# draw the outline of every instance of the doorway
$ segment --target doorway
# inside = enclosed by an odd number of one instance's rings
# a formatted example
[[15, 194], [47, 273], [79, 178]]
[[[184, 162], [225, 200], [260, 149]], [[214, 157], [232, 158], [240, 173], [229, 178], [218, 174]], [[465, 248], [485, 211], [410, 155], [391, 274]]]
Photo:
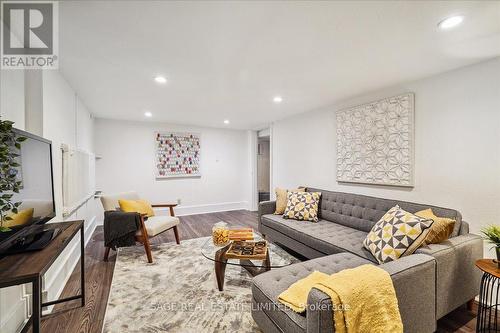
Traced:
[[258, 202], [266, 201], [270, 200], [270, 135], [259, 135], [257, 145], [257, 182], [258, 198]]

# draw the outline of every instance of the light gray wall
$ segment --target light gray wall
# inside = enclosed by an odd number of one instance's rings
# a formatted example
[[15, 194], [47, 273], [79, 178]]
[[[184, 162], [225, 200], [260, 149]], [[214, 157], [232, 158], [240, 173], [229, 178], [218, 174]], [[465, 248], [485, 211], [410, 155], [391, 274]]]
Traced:
[[[148, 122], [138, 122], [97, 119], [95, 133], [96, 154], [101, 158], [96, 161], [96, 188], [106, 193], [113, 193], [134, 190], [147, 200], [160, 203], [181, 201], [180, 206], [176, 208], [176, 214], [186, 214], [247, 208], [249, 204], [249, 186], [251, 174], [248, 153], [248, 142], [249, 138], [248, 131], [197, 127]], [[192, 132], [200, 134], [201, 152], [200, 159], [201, 177], [168, 179], [155, 180], [155, 151], [154, 136], [156, 131]]]
[[[499, 222], [500, 204], [500, 58], [497, 59], [406, 84], [400, 85], [348, 100], [319, 110], [306, 113], [274, 123], [272, 129], [273, 137], [272, 144], [273, 164], [272, 177], [274, 186], [293, 187], [304, 185], [333, 190], [420, 202], [458, 209], [470, 224], [472, 232], [478, 232], [482, 226]], [[415, 92], [415, 187], [411, 189], [375, 186], [338, 184], [336, 180], [336, 128], [335, 111], [350, 106], [356, 105], [405, 92]]]

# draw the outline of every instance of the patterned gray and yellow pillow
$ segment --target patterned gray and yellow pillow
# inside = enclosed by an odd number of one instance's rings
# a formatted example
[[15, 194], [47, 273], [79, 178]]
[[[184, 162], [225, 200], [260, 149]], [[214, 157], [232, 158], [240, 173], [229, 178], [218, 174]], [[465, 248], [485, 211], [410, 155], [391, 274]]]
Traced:
[[404, 256], [412, 254], [416, 249], [422, 245], [433, 223], [433, 219], [424, 218], [417, 216], [402, 209], [397, 205], [388, 211], [373, 227], [363, 242], [364, 247], [370, 251], [380, 264], [392, 261]]
[[319, 201], [321, 196], [321, 192], [302, 192], [288, 191], [287, 194], [287, 203], [283, 217], [283, 218], [287, 219], [291, 219], [318, 222], [318, 211]]

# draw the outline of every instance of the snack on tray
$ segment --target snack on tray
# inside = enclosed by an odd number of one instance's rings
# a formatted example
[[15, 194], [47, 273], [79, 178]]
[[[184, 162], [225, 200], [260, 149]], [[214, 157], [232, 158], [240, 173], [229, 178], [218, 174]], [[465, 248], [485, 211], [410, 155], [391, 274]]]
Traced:
[[232, 240], [253, 240], [254, 238], [253, 228], [242, 228], [240, 229], [230, 229], [229, 232], [229, 239]]

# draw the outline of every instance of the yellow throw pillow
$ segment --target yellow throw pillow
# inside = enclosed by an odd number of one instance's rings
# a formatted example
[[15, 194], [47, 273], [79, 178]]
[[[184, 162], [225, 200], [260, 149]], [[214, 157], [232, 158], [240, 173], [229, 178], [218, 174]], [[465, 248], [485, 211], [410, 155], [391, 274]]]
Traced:
[[145, 214], [149, 217], [153, 216], [155, 215], [153, 209], [151, 205], [148, 201], [144, 200], [127, 200], [122, 199], [118, 200], [120, 207], [120, 209], [124, 212], [136, 212], [141, 214]]
[[32, 220], [34, 212], [34, 208], [28, 208], [30, 209], [26, 209], [20, 210], [17, 214], [13, 214], [7, 215], [13, 220], [8, 220], [3, 223], [4, 228], [5, 227], [11, 227], [23, 225], [28, 223]]
[[285, 214], [284, 213], [286, 208], [287, 202], [287, 192], [304, 192], [306, 188], [300, 188], [289, 190], [280, 188], [276, 188], [275, 190], [276, 196], [276, 209], [274, 214], [279, 215]]
[[424, 241], [425, 244], [437, 244], [447, 240], [453, 231], [456, 221], [450, 218], [439, 217], [434, 214], [431, 208], [423, 210], [414, 214], [420, 217], [428, 219], [432, 219], [434, 222], [431, 227], [429, 232], [426, 237]]

